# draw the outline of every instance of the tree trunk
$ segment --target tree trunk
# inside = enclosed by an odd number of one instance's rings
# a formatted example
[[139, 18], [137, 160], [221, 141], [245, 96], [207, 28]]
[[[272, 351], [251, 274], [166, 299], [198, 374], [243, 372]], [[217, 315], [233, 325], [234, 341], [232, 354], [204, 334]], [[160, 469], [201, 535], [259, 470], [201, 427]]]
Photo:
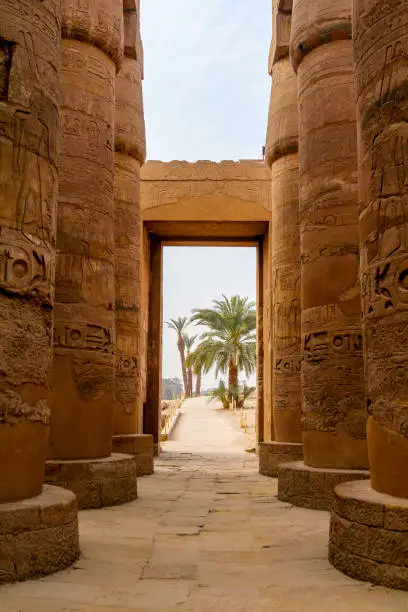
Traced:
[[189, 397], [188, 392], [188, 382], [187, 371], [185, 363], [185, 345], [183, 337], [182, 337], [180, 333], [178, 341], [178, 348], [180, 355], [182, 371], [183, 381], [184, 387], [185, 397]]
[[225, 398], [221, 400], [223, 405], [223, 407], [225, 410], [229, 410], [230, 406], [230, 404], [227, 398]]
[[190, 397], [190, 399], [193, 395], [193, 379], [192, 368], [189, 368], [187, 372], [188, 382], [188, 397]]
[[201, 395], [201, 377], [202, 373], [200, 368], [196, 373], [196, 397], [200, 397]]
[[234, 363], [230, 363], [229, 367], [228, 386], [229, 399], [232, 400], [232, 390], [238, 383], [238, 369], [236, 365]]

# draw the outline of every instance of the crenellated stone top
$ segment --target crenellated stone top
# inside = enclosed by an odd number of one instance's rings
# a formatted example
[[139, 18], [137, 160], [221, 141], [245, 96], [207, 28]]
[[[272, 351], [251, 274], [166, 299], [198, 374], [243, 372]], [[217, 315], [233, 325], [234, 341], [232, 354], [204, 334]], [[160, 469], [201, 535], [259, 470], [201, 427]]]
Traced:
[[241, 160], [237, 161], [227, 160], [216, 162], [208, 160], [201, 160], [196, 162], [178, 161], [165, 162], [154, 160], [146, 162], [141, 172], [141, 179], [144, 181], [201, 181], [205, 180], [220, 181], [270, 181], [270, 175], [262, 160]]

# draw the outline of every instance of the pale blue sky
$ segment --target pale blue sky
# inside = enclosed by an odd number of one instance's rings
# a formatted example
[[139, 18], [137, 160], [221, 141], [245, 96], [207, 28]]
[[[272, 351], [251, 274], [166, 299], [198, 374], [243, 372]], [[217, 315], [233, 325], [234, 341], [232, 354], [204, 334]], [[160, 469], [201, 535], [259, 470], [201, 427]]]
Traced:
[[[145, 69], [144, 92], [148, 158], [165, 161], [210, 159], [214, 161], [229, 159], [260, 159], [265, 138], [270, 90], [270, 79], [267, 73], [267, 63], [271, 32], [271, 0], [142, 0], [142, 32], [145, 54]], [[254, 249], [172, 247], [165, 249], [164, 272], [164, 320], [174, 317], [187, 316], [194, 307], [211, 306], [211, 301], [225, 293], [229, 296], [237, 293], [256, 299], [256, 257]], [[164, 326], [163, 349], [163, 377], [180, 376], [179, 358], [173, 333]], [[210, 375], [204, 383], [207, 387], [214, 384], [214, 376]]]
[[144, 100], [145, 98], [148, 159], [167, 161], [180, 158], [192, 161], [199, 159], [223, 160], [228, 159], [260, 158], [265, 139], [270, 87], [270, 79], [267, 73], [269, 47], [271, 38], [271, 0], [142, 0], [142, 32], [145, 54]]

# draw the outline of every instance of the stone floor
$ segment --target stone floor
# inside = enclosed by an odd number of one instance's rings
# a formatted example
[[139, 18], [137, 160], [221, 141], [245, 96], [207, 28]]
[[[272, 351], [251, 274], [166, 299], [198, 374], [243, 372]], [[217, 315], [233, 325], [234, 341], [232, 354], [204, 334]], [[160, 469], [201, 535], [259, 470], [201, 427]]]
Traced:
[[72, 569], [38, 580], [0, 588], [0, 612], [58, 612], [62, 611], [113, 612], [267, 612], [402, 612], [408, 610], [408, 593], [392, 591], [351, 580], [332, 568], [327, 561], [327, 549], [329, 518], [328, 513], [295, 508], [276, 499], [276, 481], [258, 474], [256, 456], [240, 451], [227, 454], [182, 452], [182, 440], [177, 440], [181, 450], [164, 453], [158, 461], [156, 474], [139, 480], [139, 500], [125, 505], [109, 509], [84, 511], [80, 513], [80, 523], [82, 556]]

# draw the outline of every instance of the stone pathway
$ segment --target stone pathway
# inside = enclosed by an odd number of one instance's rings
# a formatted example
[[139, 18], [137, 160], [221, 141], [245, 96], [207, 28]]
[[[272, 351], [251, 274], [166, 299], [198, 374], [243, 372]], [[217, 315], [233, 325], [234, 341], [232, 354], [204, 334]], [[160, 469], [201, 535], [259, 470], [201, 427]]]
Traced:
[[329, 517], [327, 513], [294, 508], [276, 499], [276, 481], [259, 475], [257, 457], [243, 451], [252, 442], [241, 430], [236, 416], [201, 398], [185, 401], [180, 420], [156, 465], [156, 475], [139, 480], [139, 500], [124, 506], [80, 513], [81, 558], [72, 569], [39, 580], [0, 588], [0, 612], [58, 612], [63, 611], [114, 612], [267, 612], [348, 612], [353, 608], [358, 612], [400, 612], [408, 610], [408, 594], [374, 587], [351, 580], [334, 570], [327, 561]]
[[164, 450], [180, 452], [193, 452], [201, 454], [218, 452], [225, 453], [240, 453], [247, 448], [255, 445], [254, 436], [246, 434], [241, 430], [238, 413], [233, 415], [231, 411], [223, 410], [220, 402], [209, 402], [207, 397], [185, 400], [181, 408], [181, 413], [177, 424], [169, 437], [169, 441], [163, 444]]
[[247, 453], [225, 455], [165, 453], [158, 461], [156, 474], [139, 480], [140, 498], [135, 502], [116, 508], [80, 512], [80, 525], [82, 557], [72, 569], [36, 581], [0, 587], [0, 612], [109, 612], [267, 612], [402, 612], [408, 610], [408, 593], [392, 591], [353, 581], [332, 568], [327, 561], [327, 549], [329, 518], [327, 513], [295, 508], [276, 499], [276, 480], [258, 475], [256, 457]]

